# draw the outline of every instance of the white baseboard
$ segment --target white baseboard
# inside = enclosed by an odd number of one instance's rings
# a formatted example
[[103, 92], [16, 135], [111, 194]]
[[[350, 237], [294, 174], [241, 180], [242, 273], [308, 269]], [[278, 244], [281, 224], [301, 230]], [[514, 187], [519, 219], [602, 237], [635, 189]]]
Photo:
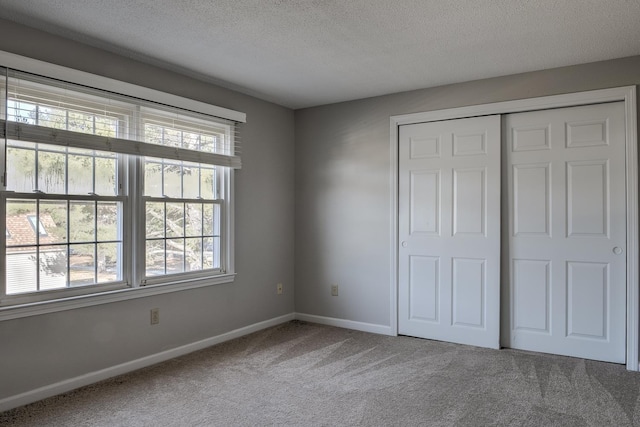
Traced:
[[296, 320], [298, 320], [338, 327], [379, 334], [393, 336], [398, 335], [392, 330], [391, 326], [385, 325], [374, 324], [343, 319], [321, 316], [299, 313], [294, 314]]
[[4, 411], [76, 389], [91, 384], [152, 365], [199, 350], [264, 329], [284, 323], [295, 319], [295, 314], [291, 313], [241, 328], [219, 335], [179, 347], [90, 373], [49, 385], [0, 400], [0, 412]]

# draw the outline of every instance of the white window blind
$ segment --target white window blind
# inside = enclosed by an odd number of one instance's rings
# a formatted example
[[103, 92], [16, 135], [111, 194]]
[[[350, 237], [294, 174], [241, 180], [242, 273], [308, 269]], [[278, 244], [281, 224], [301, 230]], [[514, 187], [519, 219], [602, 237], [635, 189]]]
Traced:
[[[6, 68], [2, 103], [3, 111], [0, 117], [0, 136], [19, 141], [25, 141], [77, 148], [178, 160], [240, 169], [241, 165], [238, 123], [225, 119], [219, 118], [139, 99], [42, 77]], [[155, 130], [154, 123], [161, 123], [164, 134], [151, 138], [147, 135]], [[112, 123], [118, 129], [114, 133]], [[165, 129], [170, 128], [170, 135]]]

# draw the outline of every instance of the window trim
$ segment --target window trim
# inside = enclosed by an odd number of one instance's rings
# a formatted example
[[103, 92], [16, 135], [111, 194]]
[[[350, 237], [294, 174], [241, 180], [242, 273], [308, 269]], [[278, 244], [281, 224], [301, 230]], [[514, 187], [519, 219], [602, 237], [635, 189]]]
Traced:
[[[170, 275], [162, 276], [162, 283], [141, 283], [144, 276], [144, 256], [140, 257], [145, 231], [143, 213], [140, 207], [142, 202], [130, 197], [124, 208], [125, 212], [137, 212], [141, 215], [132, 215], [132, 220], [124, 225], [123, 234], [134, 237], [131, 231], [135, 230], [142, 235], [142, 240], [130, 238], [128, 244], [134, 259], [123, 266], [123, 275], [132, 278], [132, 284], [121, 283], [104, 285], [94, 285], [77, 294], [67, 293], [59, 298], [51, 298], [39, 301], [30, 294], [24, 296], [25, 302], [19, 302], [20, 298], [12, 299], [11, 305], [0, 306], [0, 321], [50, 313], [113, 302], [145, 297], [226, 283], [231, 283], [235, 280], [234, 245], [234, 173], [232, 167], [222, 167], [225, 174], [224, 187], [224, 202], [222, 206], [221, 241], [224, 248], [221, 248], [223, 272], [212, 276], [210, 271], [200, 274], [193, 274], [188, 276]], [[240, 123], [246, 122], [246, 114], [240, 112], [208, 104], [198, 101], [69, 68], [0, 51], [0, 66], [113, 92], [126, 94], [130, 96]], [[131, 172], [124, 184], [129, 188], [127, 194], [135, 194], [144, 177], [144, 168], [140, 167], [141, 157], [125, 156], [125, 167], [129, 172], [136, 171], [135, 177]], [[6, 260], [1, 259], [0, 266], [5, 266]], [[3, 235], [0, 239], [6, 239]]]
[[110, 303], [176, 292], [229, 283], [233, 283], [237, 273], [229, 273], [213, 277], [193, 279], [187, 281], [173, 282], [136, 287], [130, 287], [82, 295], [70, 296], [57, 299], [0, 307], [0, 321], [9, 320], [75, 309]]

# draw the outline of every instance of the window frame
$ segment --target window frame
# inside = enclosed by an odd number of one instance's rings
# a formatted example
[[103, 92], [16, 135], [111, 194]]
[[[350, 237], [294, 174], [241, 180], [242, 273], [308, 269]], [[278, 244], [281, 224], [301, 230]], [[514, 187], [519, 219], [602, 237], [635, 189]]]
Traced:
[[[112, 282], [98, 283], [81, 286], [71, 286], [69, 277], [65, 288], [60, 288], [12, 294], [7, 294], [7, 273], [0, 274], [0, 309], [28, 304], [54, 302], [61, 299], [95, 295], [106, 292], [136, 287], [136, 283], [127, 279], [131, 277], [131, 267], [135, 254], [126, 255], [126, 248], [130, 247], [131, 235], [125, 232], [126, 223], [123, 219], [131, 216], [129, 198], [129, 194], [125, 191], [128, 174], [125, 167], [126, 155], [116, 153], [115, 160], [117, 169], [116, 177], [118, 188], [115, 195], [106, 195], [67, 193], [42, 193], [38, 191], [27, 193], [7, 191], [7, 173], [4, 161], [0, 166], [3, 173], [0, 202], [2, 206], [0, 218], [6, 218], [7, 199], [32, 200], [38, 204], [43, 200], [65, 201], [69, 203], [78, 202], [114, 202], [123, 204], [118, 216], [123, 228], [117, 231], [121, 236], [122, 253], [120, 257], [121, 278]], [[74, 96], [67, 95], [64, 90], [54, 85], [48, 86], [40, 82], [30, 82], [31, 87], [21, 88], [22, 98], [18, 101], [33, 105], [38, 112], [41, 108], [56, 108], [65, 112], [65, 120], [69, 121], [69, 113], [73, 111], [82, 114], [96, 115], [96, 110], [88, 105], [98, 102], [99, 98], [91, 94], [80, 92], [73, 92]], [[122, 137], [128, 130], [132, 120], [127, 113], [131, 106], [123, 102], [117, 102], [109, 112], [117, 121], [116, 137]], [[0, 87], [1, 106], [3, 110], [1, 117], [9, 122], [9, 106], [7, 102], [11, 96], [7, 75], [4, 87]], [[54, 106], [55, 100], [40, 99], [37, 95], [40, 90], [76, 103], [73, 109], [69, 106]], [[0, 260], [3, 272], [7, 272], [7, 251], [6, 237], [0, 240]], [[6, 157], [8, 143], [11, 139], [6, 135], [0, 143], [2, 155]], [[68, 148], [60, 144], [59, 146], [66, 157], [70, 155]], [[39, 152], [40, 148], [38, 143], [33, 143], [35, 153]], [[38, 235], [34, 246], [40, 247], [39, 239], [44, 236]], [[40, 265], [36, 261], [37, 276], [40, 277]], [[68, 185], [68, 177], [65, 175], [65, 189]], [[66, 247], [74, 244], [67, 239]], [[94, 236], [94, 244], [98, 244], [97, 236]], [[45, 153], [51, 150], [44, 148]], [[40, 282], [35, 287], [40, 288]], [[98, 261], [94, 258], [94, 265]]]
[[[233, 282], [235, 277], [233, 216], [234, 208], [234, 169], [230, 167], [216, 166], [218, 173], [223, 175], [220, 200], [216, 200], [220, 206], [220, 271], [213, 273], [214, 269], [201, 270], [177, 274], [167, 274], [145, 278], [145, 201], [139, 196], [143, 193], [144, 173], [144, 157], [118, 153], [119, 179], [123, 188], [122, 215], [129, 220], [122, 223], [123, 247], [122, 283], [96, 284], [75, 288], [67, 288], [23, 294], [6, 295], [6, 276], [2, 278], [0, 293], [0, 320], [15, 318], [111, 302], [131, 299], [201, 287]], [[92, 88], [113, 91], [114, 85], [128, 96], [139, 97], [141, 93], [147, 94], [145, 98], [152, 102], [172, 100], [170, 104], [211, 116], [211, 110], [227, 114], [231, 117], [217, 116], [240, 123], [245, 121], [245, 114], [145, 88], [21, 57], [0, 51], [0, 67], [17, 68], [10, 63], [17, 61], [24, 66], [20, 69], [27, 72], [44, 69], [54, 72], [38, 74], [59, 79], [62, 73], [70, 83], [86, 85], [87, 80], [97, 83]], [[7, 192], [5, 185], [6, 178], [2, 177], [0, 218], [6, 218], [6, 200], [16, 193]], [[6, 87], [0, 87], [0, 119], [7, 120]], [[3, 252], [0, 258], [0, 268], [6, 272], [6, 243], [7, 233], [0, 237], [0, 246]], [[142, 127], [141, 112], [145, 107], [136, 106], [136, 114], [128, 124], [136, 123]], [[6, 160], [5, 150], [0, 150], [0, 161], [3, 171]], [[231, 148], [234, 143], [234, 133], [232, 128], [229, 134]], [[3, 147], [10, 138], [6, 137], [2, 143]], [[221, 126], [233, 126], [222, 123], [215, 123]]]

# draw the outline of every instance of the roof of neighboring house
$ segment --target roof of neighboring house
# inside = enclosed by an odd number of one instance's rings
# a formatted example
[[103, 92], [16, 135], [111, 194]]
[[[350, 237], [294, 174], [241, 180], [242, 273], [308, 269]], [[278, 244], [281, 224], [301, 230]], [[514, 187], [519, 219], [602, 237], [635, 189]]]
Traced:
[[[32, 214], [22, 214], [20, 215], [8, 215], [6, 218], [6, 232], [8, 233], [6, 238], [7, 250], [9, 252], [31, 250], [31, 248], [24, 247], [20, 248], [10, 248], [14, 246], [31, 245], [35, 246], [36, 242], [36, 230], [30, 219], [30, 216], [35, 221], [36, 216]], [[50, 232], [57, 227], [51, 215], [44, 213], [40, 215], [40, 221], [45, 232], [40, 237], [39, 241], [40, 245], [44, 245], [56, 243], [60, 241]]]

